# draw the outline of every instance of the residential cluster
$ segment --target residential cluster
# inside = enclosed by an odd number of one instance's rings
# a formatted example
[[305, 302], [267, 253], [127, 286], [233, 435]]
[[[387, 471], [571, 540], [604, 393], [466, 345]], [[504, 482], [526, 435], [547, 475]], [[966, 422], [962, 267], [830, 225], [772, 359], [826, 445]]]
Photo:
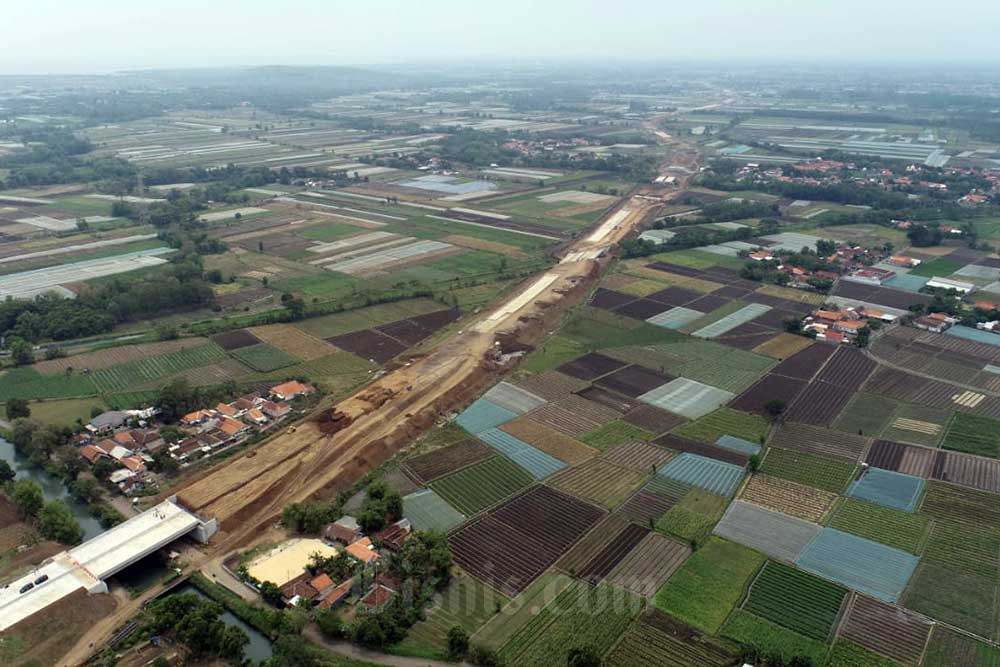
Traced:
[[877, 309], [864, 306], [856, 308], [830, 309], [822, 308], [815, 310], [802, 321], [802, 332], [814, 332], [817, 339], [835, 343], [854, 343], [858, 335], [864, 330], [870, 328], [870, 321], [893, 323], [897, 317]]
[[[74, 439], [81, 457], [98, 471], [97, 465], [106, 466], [105, 461], [114, 465], [105, 478], [130, 497], [157, 488], [156, 476], [149, 469], [158, 456], [166, 456], [181, 466], [242, 442], [251, 435], [269, 429], [286, 419], [292, 412], [291, 400], [316, 392], [311, 385], [292, 380], [272, 387], [266, 392], [253, 392], [229, 402], [191, 412], [180, 419], [178, 427], [155, 422], [160, 411], [155, 407], [142, 410], [108, 411], [94, 417]], [[104, 476], [105, 468], [99, 472], [99, 478]]]

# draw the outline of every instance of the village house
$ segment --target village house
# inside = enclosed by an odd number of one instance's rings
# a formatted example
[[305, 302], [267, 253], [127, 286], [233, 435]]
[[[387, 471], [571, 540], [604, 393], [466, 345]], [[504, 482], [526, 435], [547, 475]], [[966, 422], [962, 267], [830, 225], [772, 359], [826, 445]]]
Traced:
[[912, 323], [914, 327], [920, 329], [936, 333], [941, 333], [945, 331], [958, 321], [944, 313], [929, 313], [931, 314], [916, 318]]
[[301, 395], [307, 395], [315, 392], [314, 388], [307, 384], [293, 380], [278, 385], [271, 388], [271, 395], [281, 401], [289, 401]]
[[350, 544], [346, 547], [345, 552], [357, 560], [364, 565], [371, 565], [379, 560], [379, 556], [370, 538], [364, 537]]

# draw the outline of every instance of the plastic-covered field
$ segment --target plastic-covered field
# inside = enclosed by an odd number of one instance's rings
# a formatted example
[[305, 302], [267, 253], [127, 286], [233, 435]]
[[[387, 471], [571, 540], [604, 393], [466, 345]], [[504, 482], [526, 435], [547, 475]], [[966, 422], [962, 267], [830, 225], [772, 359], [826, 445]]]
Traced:
[[484, 398], [480, 398], [472, 404], [457, 417], [456, 422], [467, 431], [477, 435], [482, 432], [496, 427], [517, 418], [519, 414], [494, 403]]
[[892, 288], [916, 292], [923, 288], [931, 278], [901, 273], [886, 281], [884, 285]]
[[945, 331], [946, 335], [954, 336], [975, 342], [993, 345], [1000, 345], [1000, 338], [991, 332], [983, 331], [960, 325], [952, 327]]
[[681, 377], [638, 397], [639, 400], [691, 419], [696, 419], [709, 413], [728, 402], [734, 397], [733, 393], [692, 380]]
[[913, 512], [917, 506], [925, 483], [922, 478], [875, 468], [870, 468], [861, 479], [854, 482], [850, 485], [847, 495], [856, 498], [908, 512]]
[[798, 567], [856, 590], [889, 602], [895, 602], [903, 592], [919, 561], [919, 557], [890, 547], [831, 528], [823, 528], [813, 541], [809, 544], [795, 563]]
[[761, 445], [744, 439], [729, 435], [723, 435], [718, 438], [715, 444], [719, 447], [751, 456], [759, 453], [761, 449]]
[[761, 552], [775, 559], [793, 563], [822, 529], [818, 525], [752, 504], [737, 500], [732, 503], [714, 529], [715, 534]]
[[524, 389], [506, 382], [500, 382], [484, 394], [483, 398], [505, 409], [521, 414], [525, 414], [545, 404], [546, 400]]
[[668, 479], [704, 489], [722, 496], [729, 497], [734, 493], [744, 473], [744, 469], [739, 466], [691, 453], [682, 453], [658, 469], [657, 475]]
[[432, 531], [444, 533], [464, 521], [465, 516], [455, 509], [431, 489], [423, 489], [403, 497], [403, 514], [412, 524], [415, 530]]
[[667, 311], [649, 318], [646, 321], [652, 324], [669, 329], [675, 330], [687, 325], [704, 316], [703, 312], [683, 307], [674, 307]]
[[479, 438], [501, 453], [505, 455], [523, 468], [537, 480], [542, 479], [566, 467], [565, 463], [509, 434], [494, 428], [479, 433]]
[[693, 336], [704, 338], [714, 338], [730, 331], [741, 325], [746, 323], [770, 311], [772, 307], [762, 304], [752, 303], [731, 314], [724, 317], [693, 332]]

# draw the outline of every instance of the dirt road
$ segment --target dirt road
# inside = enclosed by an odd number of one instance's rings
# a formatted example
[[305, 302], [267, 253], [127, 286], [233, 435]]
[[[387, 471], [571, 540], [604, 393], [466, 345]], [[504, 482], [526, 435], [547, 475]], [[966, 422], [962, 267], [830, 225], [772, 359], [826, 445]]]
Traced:
[[[609, 212], [590, 233], [567, 247], [560, 262], [542, 275], [524, 282], [506, 301], [420, 359], [391, 372], [346, 399], [320, 418], [288, 429], [248, 453], [227, 462], [178, 492], [179, 502], [203, 515], [217, 517], [222, 528], [202, 562], [189, 563], [196, 568], [220, 555], [251, 544], [277, 518], [286, 505], [350, 486], [356, 479], [390, 459], [442, 415], [461, 408], [493, 382], [507, 368], [496, 360], [496, 351], [512, 340], [529, 345], [538, 341], [568, 307], [583, 297], [598, 277], [602, 254], [644, 222], [663, 202], [663, 198], [640, 192], [630, 196]], [[81, 638], [62, 664], [75, 665], [85, 661], [92, 649], [138, 609], [144, 597], [124, 605]]]

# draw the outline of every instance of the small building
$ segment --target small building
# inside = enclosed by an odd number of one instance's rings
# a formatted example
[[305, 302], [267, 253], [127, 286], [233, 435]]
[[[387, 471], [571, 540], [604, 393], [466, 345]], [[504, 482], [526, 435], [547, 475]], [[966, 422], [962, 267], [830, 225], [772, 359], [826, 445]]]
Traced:
[[404, 518], [385, 528], [376, 534], [376, 540], [380, 543], [387, 549], [394, 552], [400, 551], [412, 532], [412, 528], [409, 520]]
[[291, 407], [289, 404], [282, 402], [277, 403], [270, 401], [265, 401], [261, 406], [261, 411], [269, 418], [277, 420], [286, 416], [291, 412]]
[[216, 412], [225, 417], [236, 418], [241, 414], [239, 410], [232, 406], [228, 404], [223, 403], [219, 402], [215, 409]]
[[101, 449], [94, 445], [89, 444], [82, 447], [79, 451], [82, 457], [92, 465], [102, 458], [110, 458], [108, 454]]
[[345, 550], [348, 554], [363, 564], [368, 565], [374, 563], [379, 560], [379, 556], [370, 538], [364, 537], [348, 545]]
[[204, 422], [214, 415], [211, 411], [202, 409], [192, 412], [185, 415], [180, 419], [180, 423], [185, 426], [194, 426]]
[[874, 267], [864, 267], [844, 276], [844, 280], [865, 284], [880, 286], [886, 281], [894, 277], [897, 273], [885, 269], [881, 269]]
[[833, 325], [833, 329], [842, 333], [853, 335], [857, 334], [868, 326], [867, 322], [863, 320], [842, 320], [837, 322]]
[[320, 609], [330, 609], [335, 608], [345, 600], [349, 595], [353, 585], [353, 581], [349, 578], [331, 590], [320, 594], [317, 599], [318, 600], [317, 607]]
[[392, 590], [381, 584], [378, 584], [366, 595], [362, 598], [361, 603], [370, 611], [377, 611], [391, 600], [394, 594]]
[[362, 534], [357, 521], [354, 517], [348, 516], [343, 516], [335, 522], [328, 524], [324, 530], [324, 538], [331, 542], [339, 542], [348, 545], [358, 540]]
[[225, 434], [227, 440], [232, 439], [237, 437], [248, 429], [247, 425], [235, 419], [228, 417], [223, 417], [218, 424], [218, 430]]
[[954, 280], [935, 276], [925, 284], [928, 287], [952, 290], [964, 293], [972, 292], [976, 286], [972, 283]]
[[913, 327], [935, 333], [941, 333], [945, 331], [958, 321], [942, 313], [931, 313], [931, 314], [916, 318], [913, 322]]
[[282, 401], [291, 400], [301, 395], [307, 395], [312, 393], [316, 390], [312, 386], [293, 380], [278, 385], [271, 388], [271, 395]]
[[921, 259], [898, 255], [894, 255], [889, 257], [887, 261], [891, 264], [906, 268], [911, 268], [921, 265]]
[[86, 428], [93, 433], [109, 433], [124, 426], [129, 418], [129, 414], [123, 411], [107, 411], [91, 419]]
[[262, 426], [269, 420], [262, 411], [255, 407], [251, 408], [252, 409], [247, 410], [243, 417], [246, 421], [257, 426]]

